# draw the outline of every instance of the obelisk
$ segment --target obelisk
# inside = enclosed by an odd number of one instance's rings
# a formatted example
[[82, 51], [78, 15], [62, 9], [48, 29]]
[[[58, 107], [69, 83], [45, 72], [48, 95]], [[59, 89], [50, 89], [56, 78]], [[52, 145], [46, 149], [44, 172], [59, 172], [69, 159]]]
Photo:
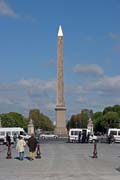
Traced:
[[61, 136], [67, 135], [66, 122], [66, 118], [65, 113], [66, 115], [66, 109], [64, 99], [64, 73], [63, 56], [63, 34], [61, 26], [59, 26], [58, 35], [58, 39], [57, 60], [57, 101], [55, 109], [56, 111], [56, 124], [55, 133]]

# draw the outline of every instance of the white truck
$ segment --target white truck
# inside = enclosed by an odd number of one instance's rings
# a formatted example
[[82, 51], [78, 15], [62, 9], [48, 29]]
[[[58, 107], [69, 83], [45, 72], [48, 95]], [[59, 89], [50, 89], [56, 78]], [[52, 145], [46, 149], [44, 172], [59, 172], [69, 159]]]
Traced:
[[[96, 137], [89, 129], [85, 128], [71, 128], [69, 131], [69, 137], [68, 138], [69, 142], [79, 142], [79, 132], [81, 134], [80, 141], [82, 141], [82, 137], [84, 133], [86, 137], [85, 143], [87, 141], [87, 142], [91, 142], [92, 143], [96, 141], [98, 141], [97, 135]], [[87, 139], [87, 135], [89, 138]]]
[[107, 136], [108, 134], [108, 138], [110, 135], [113, 135], [114, 139], [114, 142], [120, 142], [120, 128], [109, 128], [108, 131]]
[[69, 131], [69, 142], [78, 142], [79, 140], [79, 134], [80, 132], [82, 137], [83, 130], [86, 134], [87, 136], [89, 131], [90, 132], [88, 129], [84, 128], [85, 129], [77, 128], [71, 128]]
[[5, 128], [0, 128], [0, 143], [4, 143], [2, 144], [6, 143], [6, 135], [8, 134], [11, 138], [11, 143], [15, 142], [14, 141], [13, 138], [14, 134], [16, 134], [18, 138], [19, 134], [21, 136], [26, 140], [27, 140], [31, 137], [24, 131], [24, 129], [20, 127], [7, 127]]

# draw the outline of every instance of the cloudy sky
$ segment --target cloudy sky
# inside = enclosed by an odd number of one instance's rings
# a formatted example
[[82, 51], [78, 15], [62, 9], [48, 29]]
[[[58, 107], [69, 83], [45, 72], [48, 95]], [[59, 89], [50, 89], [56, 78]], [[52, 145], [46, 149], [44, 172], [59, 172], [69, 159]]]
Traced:
[[35, 108], [39, 108], [41, 112], [51, 117], [54, 122], [55, 118], [56, 91], [57, 39], [58, 26], [62, 25], [64, 36], [64, 71], [65, 93], [65, 102], [67, 109], [67, 119], [73, 114], [79, 113], [84, 108], [92, 109], [94, 112], [103, 110], [107, 106], [111, 106], [116, 104], [120, 104], [120, 19], [120, 0], [114, 0], [50, 0], [0, 0], [0, 113], [15, 111], [27, 116], [30, 109]]

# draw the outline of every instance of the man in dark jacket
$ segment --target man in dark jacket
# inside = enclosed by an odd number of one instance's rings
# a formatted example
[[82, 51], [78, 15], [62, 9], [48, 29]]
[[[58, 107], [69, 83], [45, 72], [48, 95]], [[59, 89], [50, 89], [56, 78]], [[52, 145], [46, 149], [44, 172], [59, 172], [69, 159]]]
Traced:
[[6, 137], [6, 144], [7, 146], [11, 146], [11, 139], [9, 134], [7, 132]]
[[31, 161], [32, 160], [34, 160], [35, 156], [35, 152], [37, 145], [37, 141], [35, 137], [34, 138], [34, 134], [32, 134], [30, 138], [28, 140], [28, 144], [30, 156]]

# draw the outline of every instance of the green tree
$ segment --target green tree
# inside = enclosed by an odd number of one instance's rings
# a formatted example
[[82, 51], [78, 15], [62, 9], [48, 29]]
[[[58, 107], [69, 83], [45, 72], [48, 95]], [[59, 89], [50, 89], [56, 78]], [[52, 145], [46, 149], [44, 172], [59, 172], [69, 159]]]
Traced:
[[100, 132], [105, 133], [106, 130], [102, 122], [103, 120], [103, 113], [101, 112], [97, 112], [95, 113], [94, 113], [93, 117], [93, 121], [94, 131], [96, 132]]
[[88, 118], [87, 114], [81, 113], [80, 127], [81, 128], [87, 128], [88, 122]]
[[113, 111], [118, 113], [118, 114], [120, 118], [120, 105], [114, 105], [113, 107]]
[[80, 114], [72, 115], [70, 119], [67, 123], [67, 129], [74, 128], [87, 128], [88, 121], [88, 117], [87, 114], [83, 113], [78, 113]]
[[105, 108], [104, 107], [103, 114], [103, 115], [107, 113], [108, 112], [113, 111], [113, 107], [109, 106]]
[[29, 113], [29, 119], [32, 119], [33, 121], [33, 122], [35, 129], [39, 129], [38, 128], [48, 131], [46, 130], [53, 131], [54, 130], [54, 126], [52, 121], [51, 121], [49, 117], [39, 112], [41, 111], [38, 109], [31, 109]]
[[120, 118], [120, 105], [113, 105], [115, 106], [111, 106], [104, 108], [103, 113], [104, 114], [106, 114], [108, 112], [117, 112]]
[[2, 114], [1, 116], [2, 122], [2, 127], [21, 127], [26, 128], [27, 126], [27, 122], [24, 117], [20, 114], [15, 112], [10, 112], [6, 114]]
[[53, 123], [49, 118], [49, 117], [41, 113], [39, 119], [40, 117], [41, 125], [41, 129], [45, 130], [46, 131], [53, 131], [54, 130], [54, 126]]
[[105, 114], [104, 114], [102, 123], [103, 125], [106, 129], [107, 130], [109, 128], [119, 128], [120, 120], [119, 116], [117, 112], [110, 112], [112, 111], [108, 112]]
[[1, 123], [2, 127], [14, 127], [14, 123], [12, 119], [11, 120], [11, 116], [10, 118], [7, 114], [2, 114], [1, 117]]

